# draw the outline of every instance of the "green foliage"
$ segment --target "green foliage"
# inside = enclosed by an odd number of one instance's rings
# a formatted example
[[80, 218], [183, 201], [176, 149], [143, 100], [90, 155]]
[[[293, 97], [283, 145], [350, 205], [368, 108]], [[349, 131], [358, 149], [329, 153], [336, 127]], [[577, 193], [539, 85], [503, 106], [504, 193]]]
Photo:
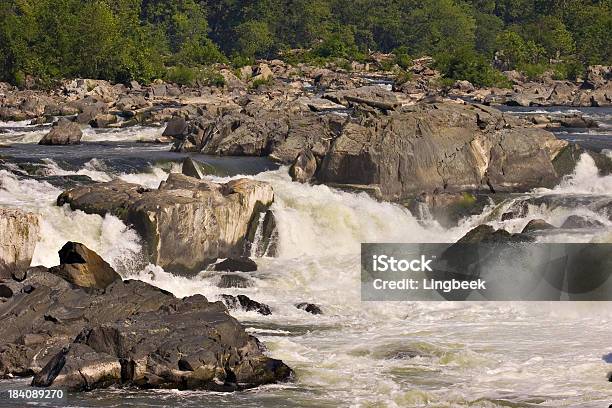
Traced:
[[204, 85], [221, 87], [225, 85], [225, 79], [218, 71], [212, 68], [192, 68], [181, 65], [169, 68], [168, 67], [165, 77], [167, 81], [186, 86]]
[[508, 87], [509, 85], [507, 80], [500, 72], [493, 68], [488, 60], [483, 56], [470, 49], [465, 49], [450, 53], [441, 53], [436, 56], [436, 63], [438, 68], [445, 77], [454, 80], [466, 80], [477, 86], [485, 86]]
[[[496, 83], [499, 79], [491, 64], [503, 70], [522, 68], [537, 76], [543, 65], [558, 78], [579, 76], [588, 64], [612, 64], [612, 2], [608, 0], [294, 0], [80, 0], [2, 0], [0, 4], [0, 79], [22, 84], [28, 76], [37, 77], [37, 83], [49, 83], [55, 79], [78, 76], [123, 81], [133, 79], [147, 81], [164, 75], [168, 67], [198, 67], [227, 62], [228, 55], [234, 67], [252, 64], [256, 58], [282, 58], [290, 62], [306, 61], [318, 65], [342, 61], [365, 61], [370, 52], [394, 52], [396, 56], [384, 69], [397, 65], [404, 70], [410, 66], [411, 59], [426, 55], [438, 56], [446, 74], [482, 83]], [[295, 47], [303, 50], [299, 52], [287, 52]]]
[[256, 21], [248, 21], [236, 27], [237, 43], [238, 50], [241, 56], [249, 58], [269, 56], [275, 42], [266, 22]]

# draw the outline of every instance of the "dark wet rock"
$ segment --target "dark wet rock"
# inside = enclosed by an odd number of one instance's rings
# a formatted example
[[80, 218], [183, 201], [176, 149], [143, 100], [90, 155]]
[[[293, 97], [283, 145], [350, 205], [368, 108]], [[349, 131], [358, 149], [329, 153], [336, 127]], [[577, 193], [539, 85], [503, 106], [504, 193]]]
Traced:
[[251, 259], [247, 257], [241, 257], [237, 258], [229, 258], [222, 261], [214, 265], [214, 271], [237, 272], [237, 271], [244, 272], [252, 272], [257, 271], [257, 266], [256, 262]]
[[13, 276], [19, 277], [27, 270], [30, 265], [35, 248], [40, 236], [39, 216], [18, 209], [0, 208], [0, 280], [5, 279], [9, 279]]
[[270, 184], [247, 179], [235, 179], [224, 185], [173, 173], [160, 186], [159, 190], [152, 190], [118, 180], [69, 190], [59, 195], [58, 205], [69, 204], [72, 209], [102, 215], [109, 213], [118, 217], [135, 228], [143, 238], [151, 262], [178, 273], [192, 274], [200, 271], [217, 259], [245, 255], [252, 222], [271, 205], [274, 195]]
[[11, 288], [8, 286], [4, 284], [0, 284], [0, 298], [10, 298], [13, 296], [13, 292]]
[[520, 233], [513, 234], [503, 229], [495, 230], [492, 226], [486, 225], [480, 225], [471, 230], [456, 242], [459, 244], [493, 243], [523, 242], [530, 242], [534, 241], [534, 238]]
[[523, 229], [522, 232], [523, 234], [535, 232], [540, 231], [544, 231], [549, 230], [556, 229], [556, 227], [552, 225], [541, 219], [531, 219], [526, 225]]
[[512, 212], [507, 212], [501, 215], [501, 221], [505, 221], [510, 220], [515, 218], [515, 214]]
[[247, 277], [242, 275], [236, 274], [226, 274], [221, 276], [218, 285], [219, 288], [245, 288], [253, 286], [253, 282]]
[[39, 142], [40, 145], [71, 145], [80, 143], [82, 136], [82, 131], [79, 125], [66, 119], [63, 118], [55, 123], [50, 132], [43, 137]]
[[120, 275], [105, 261], [97, 254], [80, 243], [68, 242], [59, 250], [60, 265], [50, 269], [50, 272], [59, 276], [71, 283], [78, 286], [89, 288], [105, 289], [109, 285], [114, 282], [121, 279]]
[[580, 229], [599, 228], [604, 226], [604, 224], [597, 220], [593, 220], [582, 216], [576, 215], [570, 215], [563, 223], [560, 228], [567, 229]]
[[293, 181], [305, 183], [311, 180], [315, 173], [317, 168], [317, 161], [315, 156], [309, 149], [300, 153], [294, 162], [289, 169], [289, 173]]
[[295, 307], [301, 310], [303, 310], [314, 315], [321, 315], [323, 314], [322, 310], [318, 305], [310, 303], [299, 303], [295, 305]]
[[205, 179], [207, 175], [217, 175], [217, 171], [212, 165], [198, 161], [194, 160], [188, 157], [183, 160], [182, 165], [182, 174], [191, 177], [198, 179]]
[[291, 375], [291, 370], [279, 360], [270, 359], [262, 354], [260, 345], [255, 338], [246, 334], [238, 322], [231, 318], [222, 303], [208, 303], [204, 297], [195, 295], [154, 311], [110, 323], [96, 325], [83, 329], [69, 346], [58, 353], [33, 380], [34, 385], [51, 385], [72, 390], [86, 390], [116, 384], [149, 388], [205, 389], [219, 391], [234, 391], [286, 379]]
[[271, 315], [271, 310], [269, 306], [258, 302], [251, 299], [245, 295], [240, 295], [236, 296], [224, 294], [221, 297], [224, 304], [230, 309], [240, 309], [246, 311], [254, 311], [260, 314], [265, 315]]
[[257, 339], [247, 334], [238, 321], [231, 317], [221, 302], [210, 303], [201, 295], [178, 299], [166, 292], [140, 281], [114, 281], [103, 291], [89, 291], [73, 286], [59, 277], [40, 269], [32, 271], [23, 283], [14, 283], [13, 296], [0, 304], [0, 323], [4, 329], [0, 342], [0, 377], [35, 375], [32, 384], [36, 386], [64, 388], [71, 391], [89, 390], [113, 385], [153, 388], [206, 389], [221, 391], [232, 391], [284, 380], [291, 376], [291, 370], [280, 361], [265, 356]]

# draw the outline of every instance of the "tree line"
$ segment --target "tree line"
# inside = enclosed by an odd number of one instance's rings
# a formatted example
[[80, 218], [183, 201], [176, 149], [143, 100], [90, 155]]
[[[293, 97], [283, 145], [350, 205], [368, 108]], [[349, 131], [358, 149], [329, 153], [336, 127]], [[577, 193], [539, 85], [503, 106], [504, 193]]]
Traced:
[[0, 80], [21, 84], [27, 76], [34, 76], [44, 82], [66, 77], [88, 77], [123, 82], [134, 80], [145, 82], [189, 69], [209, 66], [216, 63], [230, 63], [237, 67], [250, 63], [257, 58], [280, 58], [290, 62], [302, 61], [320, 63], [330, 60], [364, 61], [374, 51], [395, 53], [397, 65], [405, 68], [413, 58], [428, 54], [436, 59], [438, 68], [449, 78], [469, 80], [480, 85], [495, 85], [501, 78], [499, 70], [518, 69], [532, 78], [550, 70], [559, 78], [576, 78], [588, 64], [612, 64], [612, 0], [2, 0], [0, 4]]

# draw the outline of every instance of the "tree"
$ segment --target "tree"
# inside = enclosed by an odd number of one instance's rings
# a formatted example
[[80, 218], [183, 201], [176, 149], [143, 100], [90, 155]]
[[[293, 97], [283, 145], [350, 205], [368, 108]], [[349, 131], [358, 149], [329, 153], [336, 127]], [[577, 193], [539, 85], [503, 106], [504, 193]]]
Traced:
[[267, 56], [271, 50], [274, 43], [273, 36], [268, 27], [267, 23], [260, 21], [250, 21], [243, 23], [236, 28], [237, 46], [237, 51], [244, 56], [250, 58]]

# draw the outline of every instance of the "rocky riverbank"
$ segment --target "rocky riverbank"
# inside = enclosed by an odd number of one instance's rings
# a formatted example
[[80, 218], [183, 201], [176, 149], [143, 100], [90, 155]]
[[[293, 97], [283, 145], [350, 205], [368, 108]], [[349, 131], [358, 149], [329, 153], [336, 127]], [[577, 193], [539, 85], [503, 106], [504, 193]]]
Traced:
[[33, 246], [38, 239], [37, 224], [31, 215], [17, 210], [1, 211], [2, 236], [24, 241], [18, 254], [3, 251], [0, 255], [3, 275], [0, 281], [0, 323], [4, 328], [0, 346], [0, 378], [34, 375], [33, 386], [59, 387], [74, 391], [88, 390], [115, 385], [151, 388], [205, 389], [221, 391], [231, 391], [289, 379], [293, 371], [283, 363], [265, 356], [260, 341], [246, 333], [238, 321], [230, 316], [225, 306], [219, 302], [208, 302], [204, 296], [194, 296], [178, 299], [169, 293], [140, 281], [124, 280], [98, 255], [81, 244], [69, 242], [59, 251], [61, 265], [52, 268], [36, 267], [27, 269], [32, 256]]

